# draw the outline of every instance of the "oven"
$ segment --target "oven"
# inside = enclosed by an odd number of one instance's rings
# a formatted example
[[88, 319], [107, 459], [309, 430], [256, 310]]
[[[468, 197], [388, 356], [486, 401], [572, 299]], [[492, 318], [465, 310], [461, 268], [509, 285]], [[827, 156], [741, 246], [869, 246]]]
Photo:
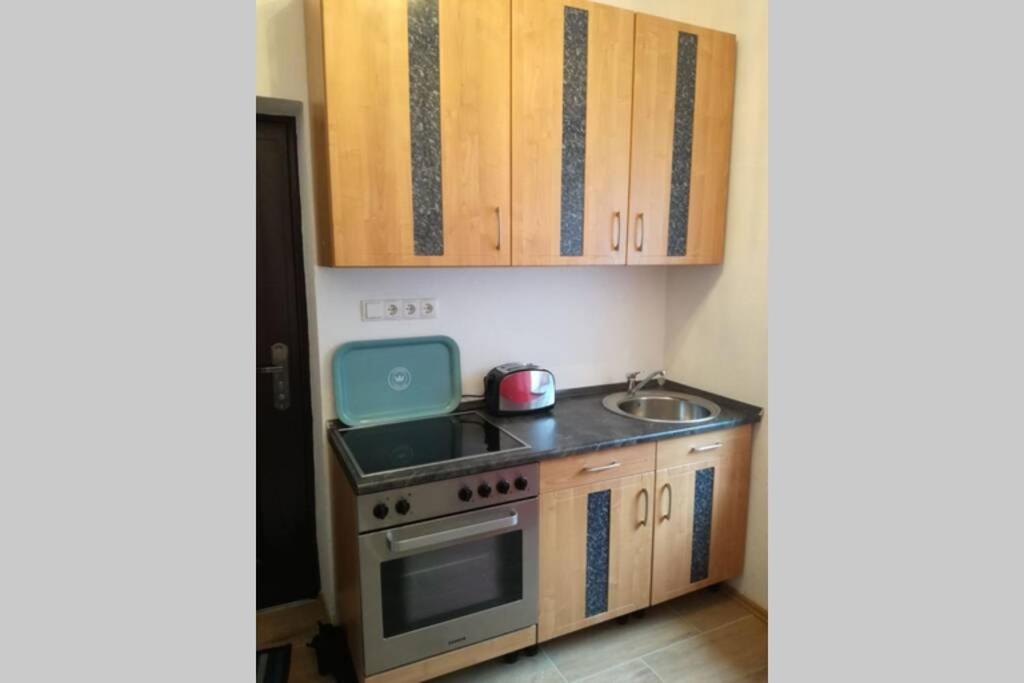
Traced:
[[366, 676], [518, 630], [537, 623], [537, 539], [538, 501], [536, 497], [360, 535], [359, 543], [365, 668]]

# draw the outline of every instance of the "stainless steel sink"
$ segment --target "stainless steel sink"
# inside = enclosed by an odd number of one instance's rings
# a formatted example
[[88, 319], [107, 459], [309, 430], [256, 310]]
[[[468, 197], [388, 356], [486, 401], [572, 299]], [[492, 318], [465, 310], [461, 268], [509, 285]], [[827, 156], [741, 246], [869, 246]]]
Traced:
[[677, 392], [656, 390], [658, 391], [639, 391], [632, 395], [627, 392], [619, 392], [603, 398], [603, 406], [614, 413], [635, 419], [652, 422], [680, 424], [699, 423], [713, 419], [720, 414], [721, 408], [715, 402], [696, 396]]

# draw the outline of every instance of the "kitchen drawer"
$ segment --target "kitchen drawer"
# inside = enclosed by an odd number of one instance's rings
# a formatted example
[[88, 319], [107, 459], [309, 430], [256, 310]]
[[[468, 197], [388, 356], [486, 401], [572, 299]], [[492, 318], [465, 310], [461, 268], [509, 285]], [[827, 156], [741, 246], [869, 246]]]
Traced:
[[545, 461], [541, 462], [541, 493], [609, 480], [636, 474], [655, 471], [656, 449], [654, 442], [627, 447], [607, 449], [590, 453]]
[[751, 425], [743, 426], [657, 442], [657, 469], [699, 463], [726, 455], [750, 449]]

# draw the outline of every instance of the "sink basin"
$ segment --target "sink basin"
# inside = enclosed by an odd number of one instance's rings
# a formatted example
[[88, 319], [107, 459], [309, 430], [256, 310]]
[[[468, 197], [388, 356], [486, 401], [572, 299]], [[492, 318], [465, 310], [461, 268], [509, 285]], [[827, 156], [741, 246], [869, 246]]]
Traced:
[[631, 396], [624, 392], [613, 393], [603, 399], [603, 406], [614, 413], [635, 419], [652, 422], [680, 424], [698, 423], [714, 419], [721, 411], [721, 407], [709, 400], [689, 394], [660, 390], [658, 391], [641, 391]]

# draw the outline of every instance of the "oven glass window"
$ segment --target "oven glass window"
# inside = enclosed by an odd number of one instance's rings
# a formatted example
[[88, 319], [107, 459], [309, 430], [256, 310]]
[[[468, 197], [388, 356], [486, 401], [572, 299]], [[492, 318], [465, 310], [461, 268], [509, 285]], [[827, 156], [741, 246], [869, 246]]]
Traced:
[[522, 599], [523, 584], [522, 537], [520, 530], [384, 562], [380, 565], [383, 623], [383, 634], [386, 638]]

